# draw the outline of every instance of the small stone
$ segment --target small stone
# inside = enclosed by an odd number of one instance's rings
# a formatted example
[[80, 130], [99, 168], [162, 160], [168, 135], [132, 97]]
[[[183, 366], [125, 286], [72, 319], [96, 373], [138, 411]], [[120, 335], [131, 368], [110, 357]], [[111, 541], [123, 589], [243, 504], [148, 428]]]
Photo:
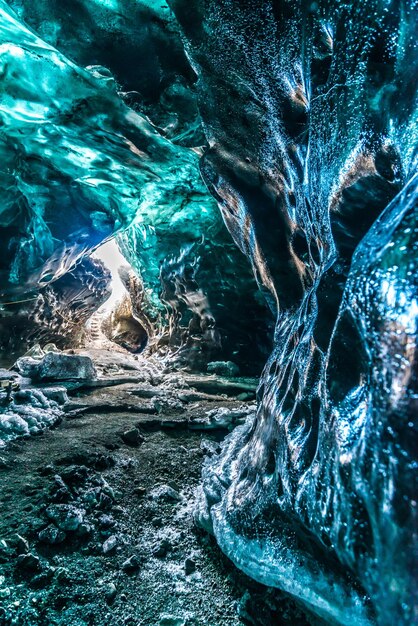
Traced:
[[136, 447], [138, 446], [145, 441], [145, 439], [137, 428], [134, 428], [124, 432], [122, 436], [123, 441], [128, 445]]
[[133, 493], [138, 496], [141, 497], [145, 496], [147, 491], [146, 488], [142, 487], [136, 487], [133, 489]]
[[192, 574], [196, 569], [196, 563], [192, 558], [188, 557], [185, 561], [184, 564], [185, 572], [186, 576]]
[[181, 501], [182, 499], [179, 493], [174, 489], [168, 485], [162, 485], [152, 490], [151, 496], [154, 500], [158, 499], [166, 502], [175, 503]]
[[109, 553], [115, 549], [118, 543], [118, 539], [116, 535], [112, 535], [103, 543], [102, 548], [102, 550], [104, 554], [108, 554]]
[[153, 551], [153, 555], [158, 558], [160, 558], [164, 557], [167, 553], [171, 546], [170, 542], [166, 539], [164, 539], [155, 547]]
[[113, 582], [106, 585], [105, 592], [105, 596], [106, 602], [110, 605], [113, 603], [116, 597], [117, 593], [117, 589]]
[[39, 557], [31, 553], [26, 554], [18, 556], [17, 561], [17, 566], [22, 570], [28, 571], [32, 572], [41, 569], [41, 563]]
[[98, 519], [99, 528], [106, 529], [110, 528], [115, 525], [115, 520], [110, 516], [106, 514], [102, 514]]
[[76, 532], [77, 536], [81, 538], [86, 538], [90, 536], [93, 532], [93, 527], [89, 524], [85, 522], [81, 523]]
[[63, 542], [66, 538], [66, 533], [56, 527], [52, 524], [46, 527], [46, 528], [39, 532], [38, 537], [41, 542], [50, 545], [55, 545]]
[[126, 560], [125, 560], [123, 564], [122, 565], [122, 569], [126, 572], [132, 572], [139, 569], [140, 564], [139, 561], [138, 557], [135, 555], [133, 555]]
[[57, 581], [63, 584], [70, 583], [71, 579], [70, 573], [68, 569], [63, 567], [58, 567], [55, 571], [55, 576]]

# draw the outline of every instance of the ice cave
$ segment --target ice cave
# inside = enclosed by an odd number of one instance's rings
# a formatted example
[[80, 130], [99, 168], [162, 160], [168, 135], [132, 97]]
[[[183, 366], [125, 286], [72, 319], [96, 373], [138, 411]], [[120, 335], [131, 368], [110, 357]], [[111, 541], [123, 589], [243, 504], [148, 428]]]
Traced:
[[418, 208], [418, 0], [0, 0], [0, 626], [418, 626], [418, 425], [417, 420]]

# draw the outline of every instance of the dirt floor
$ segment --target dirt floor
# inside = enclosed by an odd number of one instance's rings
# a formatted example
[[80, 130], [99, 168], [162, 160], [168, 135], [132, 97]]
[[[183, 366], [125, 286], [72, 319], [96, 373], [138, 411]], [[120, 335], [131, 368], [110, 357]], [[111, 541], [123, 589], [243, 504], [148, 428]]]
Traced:
[[78, 388], [69, 391], [70, 401], [66, 406], [66, 415], [57, 427], [38, 436], [15, 440], [0, 452], [0, 626], [120, 626], [235, 626], [240, 624], [306, 626], [313, 623], [291, 600], [250, 580], [236, 569], [220, 551], [212, 538], [196, 528], [193, 522], [193, 505], [204, 456], [215, 453], [231, 425], [208, 421], [208, 411], [221, 408], [238, 415], [253, 407], [255, 382], [247, 381], [239, 389], [224, 379], [213, 394], [213, 377], [191, 379], [174, 393], [175, 379], [171, 378], [169, 388], [160, 374], [140, 381], [136, 370], [117, 385], [117, 379], [109, 377], [109, 386]]

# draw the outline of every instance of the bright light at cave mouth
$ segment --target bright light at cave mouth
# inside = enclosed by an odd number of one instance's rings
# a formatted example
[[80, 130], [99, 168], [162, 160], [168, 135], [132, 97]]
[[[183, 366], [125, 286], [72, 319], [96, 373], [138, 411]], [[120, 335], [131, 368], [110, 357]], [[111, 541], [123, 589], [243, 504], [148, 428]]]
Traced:
[[100, 259], [111, 272], [111, 284], [110, 282], [111, 293], [110, 297], [100, 307], [96, 313], [100, 314], [109, 313], [115, 308], [117, 303], [121, 301], [125, 294], [127, 293], [119, 275], [119, 269], [123, 266], [129, 265], [128, 263], [121, 253], [116, 243], [115, 239], [111, 239], [97, 249], [92, 255], [93, 258]]

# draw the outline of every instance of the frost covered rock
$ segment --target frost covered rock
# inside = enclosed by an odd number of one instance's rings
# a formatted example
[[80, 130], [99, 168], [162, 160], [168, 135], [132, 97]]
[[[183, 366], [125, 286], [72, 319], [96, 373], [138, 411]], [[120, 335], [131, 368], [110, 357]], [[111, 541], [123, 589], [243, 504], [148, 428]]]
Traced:
[[58, 380], [92, 380], [97, 378], [97, 373], [92, 360], [89, 356], [51, 351], [40, 358], [29, 357], [25, 356], [18, 359], [13, 367], [23, 376], [41, 381]]
[[118, 543], [118, 539], [116, 535], [112, 535], [103, 543], [102, 548], [104, 554], [107, 554], [113, 551], [116, 547]]
[[61, 530], [65, 532], [68, 531], [76, 532], [84, 520], [85, 510], [76, 507], [70, 504], [53, 504], [48, 507], [45, 512], [46, 516]]
[[222, 376], [230, 378], [235, 377], [239, 375], [239, 368], [234, 362], [230, 361], [214, 361], [207, 364], [207, 372], [212, 374], [216, 374]]
[[66, 538], [66, 533], [52, 524], [49, 524], [46, 528], [39, 532], [38, 537], [41, 542], [50, 545], [55, 545], [63, 542]]
[[28, 436], [32, 434], [36, 434], [55, 424], [62, 418], [63, 412], [61, 407], [56, 400], [52, 399], [55, 396], [58, 400], [63, 400], [66, 396], [64, 391], [56, 389], [52, 391], [52, 397], [50, 398], [41, 390], [34, 388], [23, 389], [14, 393], [11, 403], [0, 407], [0, 448], [8, 442], [20, 436]]
[[256, 405], [252, 404], [241, 408], [231, 409], [224, 407], [217, 408], [207, 411], [204, 417], [199, 417], [194, 419], [189, 422], [189, 428], [196, 430], [202, 430], [231, 429], [240, 424], [242, 424], [249, 415], [254, 415], [256, 410]]
[[172, 487], [168, 485], [160, 485], [152, 490], [150, 493], [151, 498], [154, 500], [160, 500], [165, 502], [172, 503], [180, 502], [182, 499], [181, 495]]
[[91, 358], [84, 355], [74, 355], [61, 353], [49, 352], [40, 362], [35, 375], [38, 380], [69, 380], [73, 379], [82, 380], [92, 380], [98, 377]]

